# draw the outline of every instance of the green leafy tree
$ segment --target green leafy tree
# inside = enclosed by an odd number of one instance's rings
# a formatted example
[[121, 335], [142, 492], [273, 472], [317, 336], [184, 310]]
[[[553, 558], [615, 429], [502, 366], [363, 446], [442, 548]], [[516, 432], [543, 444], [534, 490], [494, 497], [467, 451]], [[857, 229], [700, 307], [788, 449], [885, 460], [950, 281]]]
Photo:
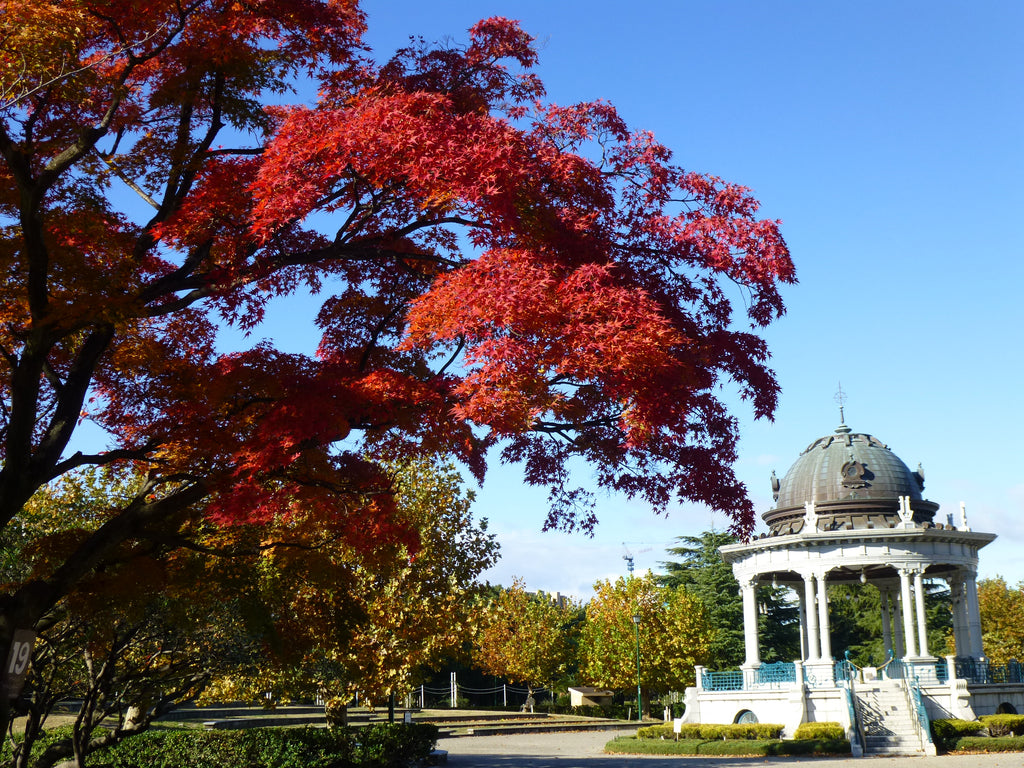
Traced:
[[[668, 549], [668, 554], [679, 559], [661, 563], [665, 573], [657, 578], [661, 583], [671, 587], [683, 587], [703, 602], [715, 632], [708, 654], [708, 666], [719, 669], [738, 666], [745, 658], [743, 610], [739, 587], [731, 567], [722, 557], [719, 548], [739, 541], [733, 534], [708, 531], [696, 537], [679, 537], [679, 545]], [[800, 657], [799, 610], [786, 589], [760, 585], [757, 589], [758, 604], [763, 608], [758, 614], [760, 659], [765, 662], [790, 661]]]
[[[581, 680], [596, 686], [627, 691], [638, 684], [637, 642], [639, 642], [639, 676], [645, 713], [649, 713], [651, 696], [682, 690], [694, 684], [696, 665], [706, 665], [715, 631], [704, 603], [684, 588], [659, 585], [651, 574], [643, 576], [595, 583], [595, 594], [587, 606], [581, 642]], [[634, 623], [633, 616], [639, 617], [639, 624]]]
[[568, 673], [574, 663], [579, 627], [579, 611], [574, 604], [556, 601], [543, 592], [527, 593], [523, 581], [516, 579], [510, 587], [501, 590], [490, 599], [479, 603], [477, 613], [477, 629], [474, 639], [472, 655], [473, 661], [483, 672], [527, 685], [530, 698], [535, 687], [553, 684]]

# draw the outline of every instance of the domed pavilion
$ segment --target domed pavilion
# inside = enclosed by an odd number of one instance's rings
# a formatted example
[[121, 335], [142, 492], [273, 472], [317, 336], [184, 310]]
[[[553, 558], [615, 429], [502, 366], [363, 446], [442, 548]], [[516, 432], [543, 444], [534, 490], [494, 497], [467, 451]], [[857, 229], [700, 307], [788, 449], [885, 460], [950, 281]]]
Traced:
[[[1024, 688], [1019, 665], [995, 668], [984, 657], [976, 584], [979, 550], [995, 538], [994, 534], [971, 531], [963, 503], [955, 515], [937, 518], [939, 505], [924, 498], [924, 472], [920, 465], [913, 472], [883, 441], [842, 424], [833, 432], [809, 444], [781, 480], [773, 473], [771, 480], [775, 506], [762, 516], [768, 531], [746, 543], [725, 546], [720, 551], [739, 581], [744, 613], [745, 661], [739, 670], [713, 671], [697, 667], [697, 687], [688, 690], [685, 721], [713, 723], [744, 721], [783, 722], [789, 735], [803, 722], [838, 721], [845, 725], [856, 753], [934, 753], [928, 726], [929, 718], [967, 717], [1001, 711], [1024, 712]], [[878, 668], [858, 668], [845, 658], [845, 649], [832, 648], [829, 613], [829, 584], [879, 590], [882, 640], [890, 661]], [[757, 587], [760, 583], [792, 588], [799, 603], [801, 658], [791, 663], [763, 664], [759, 656]], [[944, 582], [950, 591], [955, 654], [938, 658], [946, 649], [928, 647], [925, 601], [926, 583]]]

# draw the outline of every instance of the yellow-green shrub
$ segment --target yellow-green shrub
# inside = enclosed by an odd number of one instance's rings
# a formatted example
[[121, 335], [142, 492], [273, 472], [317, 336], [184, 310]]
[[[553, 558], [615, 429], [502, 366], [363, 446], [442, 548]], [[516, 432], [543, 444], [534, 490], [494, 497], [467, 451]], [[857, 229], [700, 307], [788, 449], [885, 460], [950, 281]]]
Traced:
[[[780, 739], [783, 728], [782, 724], [762, 723], [715, 724], [692, 723], [683, 723], [679, 735], [680, 739], [725, 740]], [[636, 736], [641, 739], [675, 739], [677, 735], [672, 724], [667, 723], [640, 728]]]
[[988, 729], [990, 735], [994, 737], [1007, 736], [1011, 735], [1016, 736], [1024, 735], [1024, 715], [1006, 714], [983, 715], [979, 719]]
[[840, 723], [833, 721], [826, 721], [822, 722], [812, 722], [804, 723], [799, 726], [794, 734], [794, 739], [799, 740], [837, 740], [846, 738], [844, 730]]
[[963, 737], [978, 735], [985, 735], [986, 726], [981, 721], [967, 721], [960, 719], [937, 719], [931, 721], [931, 729], [935, 746], [940, 751], [948, 751], [956, 748], [957, 742]]

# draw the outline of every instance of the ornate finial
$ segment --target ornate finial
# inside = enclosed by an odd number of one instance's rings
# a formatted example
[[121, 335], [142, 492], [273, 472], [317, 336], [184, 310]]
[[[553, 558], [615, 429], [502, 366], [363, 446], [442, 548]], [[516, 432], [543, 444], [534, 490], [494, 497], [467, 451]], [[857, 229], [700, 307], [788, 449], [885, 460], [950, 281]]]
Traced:
[[841, 424], [845, 424], [844, 411], [844, 406], [848, 396], [843, 392], [840, 380], [837, 392], [833, 400], [839, 405], [840, 413], [840, 420]]

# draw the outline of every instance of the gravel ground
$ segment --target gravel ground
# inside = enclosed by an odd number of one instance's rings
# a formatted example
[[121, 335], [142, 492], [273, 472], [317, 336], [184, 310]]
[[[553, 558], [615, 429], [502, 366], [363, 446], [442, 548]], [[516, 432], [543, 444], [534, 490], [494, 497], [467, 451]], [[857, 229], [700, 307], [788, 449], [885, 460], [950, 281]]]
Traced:
[[454, 768], [576, 768], [627, 768], [632, 765], [647, 768], [756, 768], [760, 766], [828, 766], [832, 768], [988, 768], [1024, 768], [1024, 753], [971, 755], [967, 756], [841, 758], [767, 757], [747, 758], [725, 757], [676, 757], [609, 755], [603, 752], [604, 745], [622, 732], [594, 731], [449, 738], [440, 740], [438, 747], [448, 751], [448, 765]]

